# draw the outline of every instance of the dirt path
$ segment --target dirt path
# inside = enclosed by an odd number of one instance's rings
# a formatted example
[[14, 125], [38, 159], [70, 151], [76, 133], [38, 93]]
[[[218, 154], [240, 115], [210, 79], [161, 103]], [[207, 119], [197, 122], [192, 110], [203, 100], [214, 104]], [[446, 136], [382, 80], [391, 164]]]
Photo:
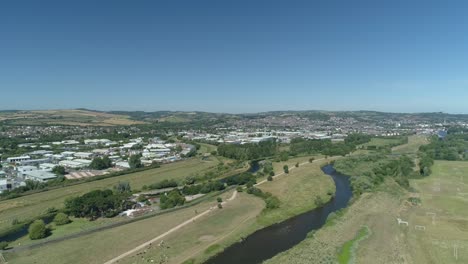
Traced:
[[[211, 207], [207, 210], [189, 219], [181, 224], [180, 224], [166, 232], [153, 239], [142, 244], [129, 251], [126, 252], [104, 263], [107, 264], [114, 263], [121, 259], [139, 251], [150, 245], [155, 242], [163, 238], [176, 231], [202, 217], [217, 208], [218, 207], [215, 206]], [[230, 201], [234, 200], [237, 196], [237, 191], [234, 191], [231, 197], [229, 198], [225, 201], [220, 204], [224, 205], [229, 201]]]

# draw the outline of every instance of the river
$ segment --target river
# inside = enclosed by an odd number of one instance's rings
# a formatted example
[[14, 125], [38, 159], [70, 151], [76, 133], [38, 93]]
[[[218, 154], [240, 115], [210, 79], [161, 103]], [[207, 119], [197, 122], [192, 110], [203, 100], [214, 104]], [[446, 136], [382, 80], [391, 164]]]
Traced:
[[327, 165], [321, 169], [334, 180], [336, 187], [336, 194], [334, 198], [321, 207], [312, 210], [279, 223], [257, 231], [252, 234], [242, 241], [232, 245], [224, 251], [205, 262], [207, 264], [253, 264], [260, 263], [271, 258], [277, 254], [287, 250], [304, 240], [310, 231], [319, 229], [324, 225], [329, 214], [347, 206], [352, 194], [349, 179], [350, 178], [335, 171], [332, 165]]

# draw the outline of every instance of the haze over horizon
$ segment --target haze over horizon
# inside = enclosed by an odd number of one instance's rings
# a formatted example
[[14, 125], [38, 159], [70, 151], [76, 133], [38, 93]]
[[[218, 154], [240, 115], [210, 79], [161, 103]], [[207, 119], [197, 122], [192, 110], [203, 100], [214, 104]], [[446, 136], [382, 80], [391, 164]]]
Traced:
[[2, 38], [0, 45], [0, 89], [3, 100], [0, 109], [60, 109], [83, 108], [102, 110], [152, 111], [165, 110], [247, 113], [280, 110], [371, 110], [389, 112], [431, 112], [468, 113], [468, 106], [465, 101], [468, 96], [468, 33], [466, 13], [468, 4], [463, 1], [440, 2], [430, 1], [389, 1], [385, 3], [372, 1], [240, 1], [231, 2], [209, 1], [132, 2], [122, 1], [87, 1], [74, 2], [54, 1], [16, 1], [0, 3], [0, 31]]

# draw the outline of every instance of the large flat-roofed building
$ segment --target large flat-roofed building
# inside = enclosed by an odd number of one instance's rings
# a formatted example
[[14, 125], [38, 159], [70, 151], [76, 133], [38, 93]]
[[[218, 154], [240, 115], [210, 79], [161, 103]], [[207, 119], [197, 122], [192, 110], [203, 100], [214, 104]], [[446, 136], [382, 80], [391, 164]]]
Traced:
[[17, 176], [20, 177], [25, 177], [26, 173], [29, 172], [34, 171], [39, 169], [35, 166], [19, 166], [16, 168], [17, 174]]
[[7, 158], [7, 162], [9, 163], [13, 163], [18, 162], [29, 160], [31, 159], [31, 157], [26, 155], [27, 156], [11, 157]]
[[25, 173], [25, 179], [27, 179], [35, 181], [44, 182], [57, 178], [58, 177], [54, 174], [48, 171], [40, 170], [37, 170], [33, 171], [29, 171]]
[[60, 161], [59, 164], [61, 166], [69, 168], [82, 168], [87, 166], [86, 164], [71, 160], [62, 160], [64, 161]]

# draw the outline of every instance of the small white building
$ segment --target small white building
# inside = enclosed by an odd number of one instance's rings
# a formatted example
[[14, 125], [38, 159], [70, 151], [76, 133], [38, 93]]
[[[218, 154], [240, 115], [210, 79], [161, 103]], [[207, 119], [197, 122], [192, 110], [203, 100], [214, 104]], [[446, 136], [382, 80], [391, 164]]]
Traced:
[[77, 152], [73, 154], [74, 156], [74, 157], [82, 159], [91, 158], [93, 155], [93, 153], [87, 152]]
[[6, 179], [0, 179], [0, 193], [1, 193], [6, 190], [8, 190], [12, 188], [12, 185], [10, 181]]
[[63, 160], [59, 162], [59, 165], [64, 167], [77, 169], [78, 168], [82, 168], [86, 166], [85, 164], [71, 160]]
[[129, 169], [130, 167], [129, 163], [126, 161], [119, 161], [121, 162], [116, 162], [115, 166], [116, 165], [118, 167], [125, 168]]

